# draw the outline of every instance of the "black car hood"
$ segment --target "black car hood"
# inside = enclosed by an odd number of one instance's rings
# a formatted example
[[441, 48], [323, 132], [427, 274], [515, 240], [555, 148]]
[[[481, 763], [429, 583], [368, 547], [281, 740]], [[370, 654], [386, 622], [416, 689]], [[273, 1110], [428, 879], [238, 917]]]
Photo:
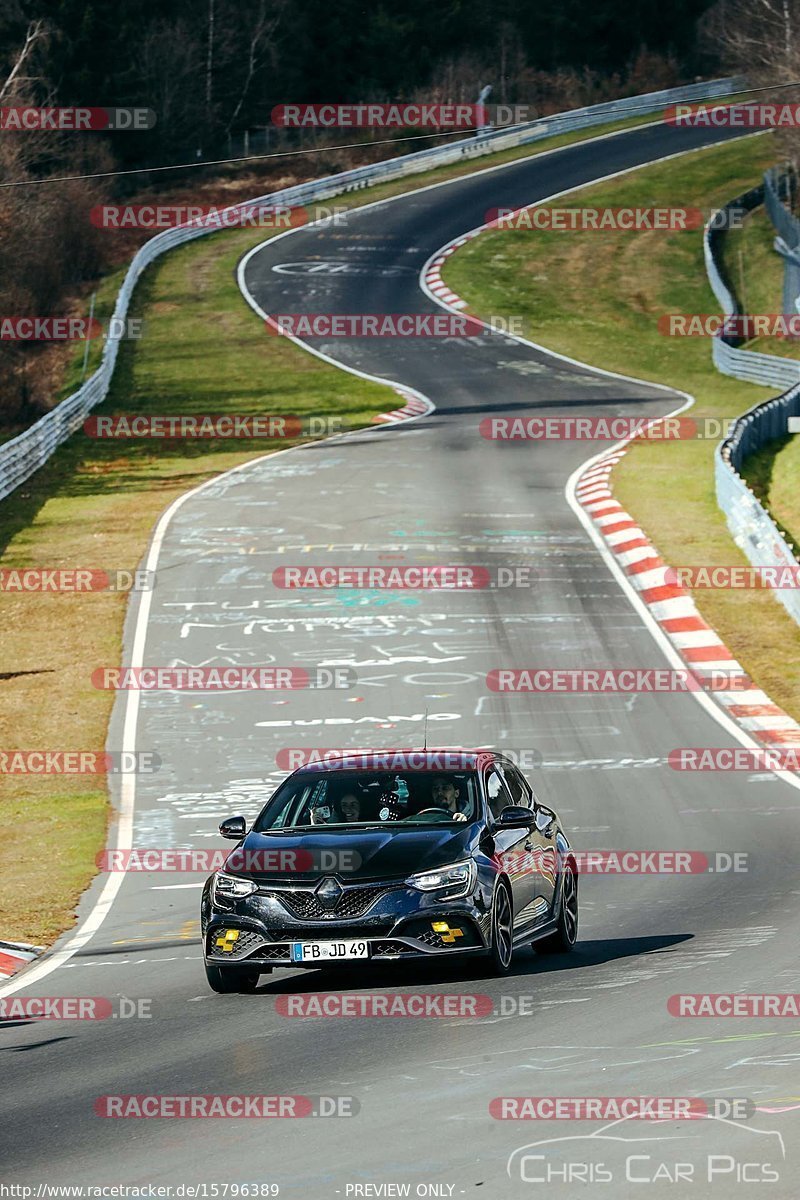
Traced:
[[[279, 880], [320, 878], [325, 875], [338, 875], [343, 881], [404, 877], [413, 873], [444, 866], [468, 857], [480, 831], [480, 824], [459, 823], [437, 826], [414, 827], [393, 823], [385, 826], [356, 829], [298, 831], [274, 834], [250, 832], [229, 857], [225, 867], [237, 874], [246, 874], [257, 880]], [[298, 870], [290, 869], [293, 861], [297, 864]]]

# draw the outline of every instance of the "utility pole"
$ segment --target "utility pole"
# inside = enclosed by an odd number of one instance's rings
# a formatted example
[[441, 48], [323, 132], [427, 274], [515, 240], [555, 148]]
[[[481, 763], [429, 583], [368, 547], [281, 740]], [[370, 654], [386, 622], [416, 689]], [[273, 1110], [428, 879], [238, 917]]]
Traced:
[[[492, 91], [492, 85], [487, 85], [480, 88], [479, 95], [476, 104], [479, 112], [482, 109], [488, 97]], [[476, 137], [491, 127], [491, 121], [480, 119], [477, 122]]]

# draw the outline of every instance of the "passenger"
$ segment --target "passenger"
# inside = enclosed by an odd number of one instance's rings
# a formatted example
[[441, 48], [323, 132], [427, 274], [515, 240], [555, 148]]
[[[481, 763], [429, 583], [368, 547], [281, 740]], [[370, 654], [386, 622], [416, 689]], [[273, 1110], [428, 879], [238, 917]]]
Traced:
[[349, 792], [344, 794], [339, 801], [339, 809], [342, 821], [346, 823], [361, 821], [361, 803], [359, 797], [353, 793]]

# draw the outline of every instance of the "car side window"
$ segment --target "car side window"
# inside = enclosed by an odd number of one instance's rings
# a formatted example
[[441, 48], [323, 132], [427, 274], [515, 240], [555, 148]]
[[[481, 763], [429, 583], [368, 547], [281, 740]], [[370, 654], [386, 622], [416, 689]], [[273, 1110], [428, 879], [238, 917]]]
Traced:
[[503, 765], [500, 769], [511, 796], [511, 803], [526, 807], [531, 807], [532, 792], [527, 782], [517, 769], [510, 765]]
[[496, 768], [492, 768], [488, 773], [486, 779], [486, 792], [490, 810], [496, 820], [504, 808], [508, 807], [512, 803], [511, 794]]

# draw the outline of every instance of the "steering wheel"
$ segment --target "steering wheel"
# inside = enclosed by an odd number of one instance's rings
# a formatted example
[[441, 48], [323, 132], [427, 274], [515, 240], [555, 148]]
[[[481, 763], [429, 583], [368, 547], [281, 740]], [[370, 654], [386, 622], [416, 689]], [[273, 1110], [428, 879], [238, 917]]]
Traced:
[[457, 820], [466, 820], [465, 815], [460, 813], [454, 814], [443, 808], [437, 807], [428, 807], [404, 819], [415, 821], [421, 817], [425, 817], [429, 820], [440, 820], [450, 818]]

